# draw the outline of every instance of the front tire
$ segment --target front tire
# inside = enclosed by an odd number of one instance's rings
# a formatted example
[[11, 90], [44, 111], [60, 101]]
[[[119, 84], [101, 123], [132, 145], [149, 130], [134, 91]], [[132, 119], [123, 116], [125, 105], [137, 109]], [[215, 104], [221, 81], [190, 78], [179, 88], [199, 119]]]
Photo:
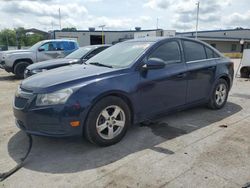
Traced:
[[28, 62], [19, 62], [15, 65], [14, 70], [15, 71], [13, 71], [17, 79], [18, 78], [24, 78], [24, 72], [26, 68], [26, 67], [30, 65]]
[[219, 79], [216, 83], [214, 89], [213, 87], [212, 95], [211, 95], [209, 100], [208, 107], [212, 109], [221, 109], [226, 104], [228, 96], [229, 91], [229, 87], [227, 81], [223, 79]]
[[121, 98], [113, 96], [109, 96], [102, 99], [96, 103], [90, 111], [86, 121], [84, 133], [86, 138], [91, 142], [100, 146], [107, 146], [112, 145], [120, 141], [124, 137], [131, 122], [130, 110], [127, 104]]

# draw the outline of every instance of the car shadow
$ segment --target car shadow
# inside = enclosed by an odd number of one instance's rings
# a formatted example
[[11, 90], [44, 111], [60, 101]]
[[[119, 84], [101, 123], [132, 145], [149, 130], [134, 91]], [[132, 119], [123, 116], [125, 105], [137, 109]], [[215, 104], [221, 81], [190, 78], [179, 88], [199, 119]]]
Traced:
[[[153, 123], [140, 126], [135, 125], [131, 126], [127, 134], [122, 141], [112, 146], [106, 147], [99, 147], [92, 144], [81, 138], [70, 138], [58, 139], [32, 136], [34, 141], [32, 151], [24, 168], [36, 171], [52, 173], [71, 173], [95, 168], [104, 166], [121, 159], [133, 153], [135, 153], [145, 149], [150, 149], [168, 155], [174, 154], [173, 151], [157, 146], [159, 144], [166, 141], [191, 132], [219, 121], [232, 115], [242, 110], [241, 106], [230, 102], [229, 101], [223, 109], [214, 111], [203, 107], [199, 107], [180, 112], [174, 113], [157, 120]], [[28, 140], [24, 132], [19, 131], [8, 141], [8, 151], [10, 156], [18, 163], [20, 159], [24, 154], [28, 146]]]
[[1, 76], [0, 74], [0, 81], [16, 81], [23, 80], [20, 78], [16, 78], [15, 75]]

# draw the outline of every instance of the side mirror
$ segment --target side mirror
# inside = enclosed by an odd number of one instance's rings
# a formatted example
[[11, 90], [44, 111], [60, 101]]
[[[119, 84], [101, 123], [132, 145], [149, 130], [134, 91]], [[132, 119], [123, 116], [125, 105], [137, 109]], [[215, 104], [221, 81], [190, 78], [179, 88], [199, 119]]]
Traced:
[[165, 67], [165, 63], [162, 59], [156, 58], [151, 58], [141, 67], [145, 70], [156, 69], [161, 69]]
[[40, 52], [45, 51], [45, 49], [43, 48], [38, 48], [39, 53]]

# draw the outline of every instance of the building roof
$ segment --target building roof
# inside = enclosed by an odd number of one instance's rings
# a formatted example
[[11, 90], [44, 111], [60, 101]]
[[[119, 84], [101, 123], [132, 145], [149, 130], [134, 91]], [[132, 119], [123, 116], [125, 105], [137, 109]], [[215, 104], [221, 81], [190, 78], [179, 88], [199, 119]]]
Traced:
[[[197, 33], [203, 33], [216, 32], [220, 32], [235, 31], [250, 31], [250, 29], [246, 28], [246, 29], [241, 28], [243, 29], [228, 29], [214, 30], [209, 30], [197, 31]], [[187, 32], [176, 32], [176, 34], [183, 34], [196, 33], [196, 31], [191, 31]]]

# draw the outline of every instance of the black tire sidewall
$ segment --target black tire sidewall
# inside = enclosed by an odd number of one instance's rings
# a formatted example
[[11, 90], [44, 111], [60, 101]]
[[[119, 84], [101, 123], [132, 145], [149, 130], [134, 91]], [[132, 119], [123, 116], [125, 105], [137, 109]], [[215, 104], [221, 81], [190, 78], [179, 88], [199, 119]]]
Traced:
[[[118, 142], [124, 137], [131, 122], [131, 117], [130, 110], [128, 106], [125, 102], [125, 101], [118, 97], [110, 96], [102, 99], [95, 104], [90, 111], [87, 118], [84, 131], [85, 137], [91, 142], [100, 146], [107, 146], [112, 145]], [[96, 127], [96, 122], [98, 117], [102, 110], [111, 105], [116, 105], [118, 106], [124, 111], [125, 115], [125, 124], [123, 129], [119, 135], [112, 139], [108, 140], [102, 138], [98, 133]]]
[[[226, 104], [228, 96], [229, 91], [229, 87], [227, 82], [225, 82], [227, 81], [223, 79], [219, 79], [216, 83], [213, 90], [212, 95], [210, 99], [209, 106], [214, 109], [221, 109]], [[221, 84], [224, 84], [225, 85], [227, 90], [226, 95], [225, 101], [220, 105], [219, 106], [216, 102], [216, 90], [218, 86], [219, 85]]]
[[24, 72], [27, 66], [29, 66], [29, 63], [27, 62], [19, 62], [15, 65], [14, 70], [15, 71], [13, 71], [16, 77], [19, 78], [23, 78], [24, 76]]

